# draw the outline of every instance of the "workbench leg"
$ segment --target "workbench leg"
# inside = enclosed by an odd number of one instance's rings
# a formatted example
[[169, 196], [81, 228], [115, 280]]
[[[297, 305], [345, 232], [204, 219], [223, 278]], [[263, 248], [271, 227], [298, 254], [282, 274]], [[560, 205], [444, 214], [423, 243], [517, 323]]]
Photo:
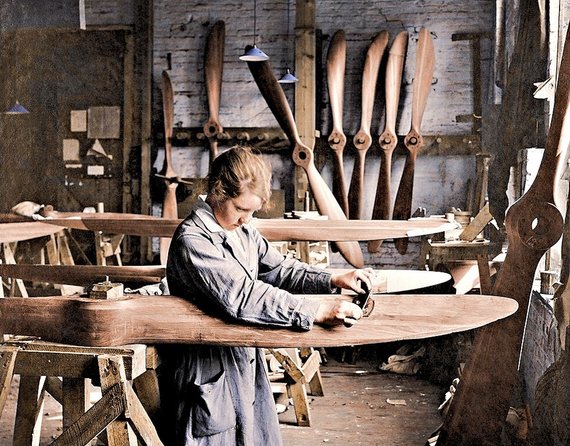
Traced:
[[[120, 385], [123, 389], [126, 405], [125, 410], [128, 411], [128, 403], [126, 400], [126, 390], [127, 384], [125, 370], [122, 358], [105, 355], [101, 355], [98, 359], [101, 384], [101, 390], [103, 394], [110, 390], [115, 385]], [[132, 429], [127, 421], [123, 419], [116, 419], [108, 425], [106, 429], [107, 441], [108, 446], [137, 446], [137, 439]]]
[[17, 347], [9, 346], [2, 346], [0, 349], [0, 416], [1, 416], [10, 390], [16, 358], [17, 353], [19, 349]]
[[63, 430], [65, 430], [79, 419], [90, 407], [90, 380], [85, 378], [72, 378], [64, 377], [62, 383], [62, 403], [63, 425]]
[[38, 446], [40, 441], [41, 425], [45, 391], [44, 386], [45, 377], [31, 376], [21, 375], [19, 389], [13, 440], [13, 446]]
[[480, 282], [480, 290], [481, 294], [486, 295], [491, 294], [492, 289], [491, 276], [489, 264], [488, 257], [487, 255], [478, 255], [477, 260]]
[[311, 425], [310, 414], [306, 389], [304, 383], [300, 382], [292, 382], [287, 387], [289, 392], [289, 396], [294, 402], [294, 408], [298, 425], [308, 427]]
[[137, 377], [133, 381], [133, 388], [145, 410], [152, 420], [156, 420], [160, 411], [160, 392], [156, 370], [152, 369], [148, 369], [147, 371]]

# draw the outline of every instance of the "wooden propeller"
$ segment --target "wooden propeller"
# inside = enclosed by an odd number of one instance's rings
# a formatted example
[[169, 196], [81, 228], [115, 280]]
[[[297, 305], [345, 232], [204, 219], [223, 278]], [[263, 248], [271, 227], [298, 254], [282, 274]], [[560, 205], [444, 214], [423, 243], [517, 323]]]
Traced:
[[[164, 124], [165, 146], [165, 170], [164, 174], [167, 178], [178, 177], [172, 166], [172, 138], [174, 113], [173, 106], [173, 89], [170, 77], [167, 71], [162, 71], [162, 91]], [[176, 219], [178, 215], [176, 195], [177, 182], [170, 181], [166, 180], [166, 189], [163, 202], [162, 217], [168, 219]], [[164, 237], [160, 239], [160, 259], [162, 264], [166, 263], [171, 239]]]
[[[423, 144], [423, 139], [420, 133], [421, 124], [431, 86], [435, 62], [435, 54], [432, 40], [427, 29], [423, 27], [420, 31], [416, 57], [416, 61], [413, 85], [411, 128], [404, 140], [404, 144], [408, 151], [394, 206], [393, 219], [402, 220], [409, 219], [411, 215], [415, 164], [417, 153]], [[409, 242], [405, 239], [394, 241], [399, 254], [405, 254]]]
[[225, 29], [225, 22], [220, 20], [215, 23], [211, 29], [207, 37], [205, 54], [204, 67], [205, 78], [209, 110], [209, 117], [203, 128], [205, 134], [209, 141], [210, 155], [210, 165], [216, 157], [218, 153], [218, 136], [223, 132], [223, 128], [220, 122], [219, 115], [223, 68]]
[[346, 59], [346, 40], [344, 31], [338, 29], [333, 36], [328, 50], [327, 59], [327, 82], [333, 121], [333, 128], [328, 140], [329, 145], [334, 155], [333, 192], [343, 211], [348, 218], [349, 212], [348, 197], [346, 189], [344, 172], [343, 153], [347, 140], [343, 130], [343, 109], [344, 79]]
[[508, 209], [505, 221], [508, 239], [508, 250], [494, 289], [495, 294], [512, 298], [518, 302], [519, 310], [512, 317], [483, 329], [477, 333], [473, 349], [462, 375], [461, 382], [453, 399], [437, 443], [438, 446], [482, 444], [500, 444], [501, 430], [508, 412], [513, 390], [518, 381], [518, 364], [528, 306], [536, 269], [542, 256], [560, 237], [563, 231], [563, 218], [554, 203], [554, 192], [566, 163], [568, 146], [570, 142], [570, 117], [568, 111], [570, 104], [570, 34], [568, 32], [561, 62], [552, 119], [541, 164], [536, 177], [530, 189]]
[[[327, 215], [330, 220], [346, 220], [346, 217], [337, 201], [315, 166], [313, 152], [310, 148], [303, 144], [298, 133], [293, 115], [286, 97], [271, 69], [269, 62], [248, 62], [248, 66], [261, 92], [273, 114], [290, 141], [293, 147], [292, 159], [295, 164], [303, 168], [306, 173], [312, 193], [319, 211], [323, 215]], [[363, 257], [361, 249], [357, 242], [337, 242], [338, 250], [348, 262], [356, 267], [363, 267]]]
[[357, 150], [357, 160], [354, 167], [349, 191], [350, 215], [350, 219], [361, 219], [364, 199], [364, 188], [365, 156], [372, 143], [371, 130], [371, 126], [373, 110], [376, 93], [376, 87], [380, 63], [389, 39], [389, 33], [386, 31], [380, 31], [373, 40], [368, 49], [363, 70], [361, 98], [362, 102], [361, 123], [359, 131], [354, 137], [353, 141], [354, 145]]
[[[408, 35], [407, 31], [402, 31], [395, 38], [390, 49], [386, 68], [385, 83], [385, 95], [386, 111], [385, 128], [379, 139], [381, 149], [381, 164], [372, 216], [372, 219], [387, 220], [391, 219], [391, 169], [393, 152], [397, 145], [396, 124], [402, 76], [408, 41]], [[368, 242], [368, 252], [378, 252], [382, 241], [377, 240]]]
[[[253, 219], [249, 222], [265, 237], [271, 241], [312, 241], [317, 240], [347, 242], [381, 239], [388, 239], [440, 233], [455, 228], [454, 224], [443, 218], [416, 218], [409, 221], [385, 221], [333, 219], [323, 220], [289, 219]], [[101, 231], [113, 234], [123, 234], [144, 236], [171, 237], [177, 227], [181, 223], [182, 219], [166, 219], [159, 217], [135, 214], [107, 213], [79, 213], [57, 212], [53, 217], [33, 222], [37, 227], [33, 230], [36, 237], [56, 232], [64, 228], [92, 231]], [[0, 240], [15, 241], [31, 238], [29, 222], [20, 223], [0, 223]]]

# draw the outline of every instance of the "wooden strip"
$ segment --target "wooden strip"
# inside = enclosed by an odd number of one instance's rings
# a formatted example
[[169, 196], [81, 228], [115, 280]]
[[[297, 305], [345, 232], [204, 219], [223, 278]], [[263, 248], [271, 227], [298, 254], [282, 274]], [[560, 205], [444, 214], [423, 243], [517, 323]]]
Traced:
[[[0, 332], [31, 335], [56, 342], [92, 346], [106, 346], [139, 343], [150, 344], [179, 343], [276, 347], [345, 346], [426, 338], [480, 327], [512, 314], [519, 307], [514, 300], [495, 296], [455, 295], [374, 295], [376, 305], [371, 315], [349, 329], [341, 325], [331, 328], [316, 326], [308, 332], [238, 324], [207, 315], [188, 300], [172, 296], [133, 296], [118, 300], [107, 301], [76, 297], [63, 297], [13, 298], [0, 300]], [[351, 295], [304, 295], [304, 299], [331, 300], [353, 300]]]
[[96, 437], [109, 424], [123, 413], [125, 409], [125, 401], [123, 392], [120, 384], [116, 384], [103, 395], [102, 398], [93, 405], [90, 410], [85, 413], [53, 442], [50, 446], [83, 446]]
[[0, 346], [0, 417], [4, 407], [9, 393], [17, 354], [19, 348], [12, 346], [4, 346]]

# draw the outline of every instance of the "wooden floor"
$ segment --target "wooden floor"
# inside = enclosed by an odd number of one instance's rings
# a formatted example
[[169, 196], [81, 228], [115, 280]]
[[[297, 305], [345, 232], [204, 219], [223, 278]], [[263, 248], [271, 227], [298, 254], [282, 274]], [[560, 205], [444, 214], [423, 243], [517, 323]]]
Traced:
[[[295, 416], [291, 405], [280, 417], [284, 445], [352, 445], [423, 446], [432, 431], [437, 428], [441, 420], [436, 407], [441, 403], [445, 389], [419, 378], [380, 372], [376, 363], [363, 361], [353, 365], [331, 360], [321, 367], [325, 397], [311, 397], [310, 407], [313, 425], [309, 427], [299, 427], [294, 424]], [[49, 396], [43, 411], [42, 438], [39, 446], [47, 445], [61, 433], [61, 407]], [[0, 445], [5, 446], [11, 445], [17, 393], [17, 375], [13, 381], [8, 401], [0, 419]], [[389, 403], [395, 401], [406, 404], [396, 405]]]
[[291, 407], [280, 416], [284, 445], [313, 445], [322, 444], [338, 446], [380, 445], [385, 446], [424, 446], [431, 433], [438, 427], [442, 420], [436, 408], [443, 400], [445, 389], [417, 377], [393, 374], [379, 371], [376, 364], [363, 363], [354, 365], [330, 363], [321, 367], [325, 397], [312, 397], [311, 408], [312, 426], [308, 428], [294, 426], [294, 413]]

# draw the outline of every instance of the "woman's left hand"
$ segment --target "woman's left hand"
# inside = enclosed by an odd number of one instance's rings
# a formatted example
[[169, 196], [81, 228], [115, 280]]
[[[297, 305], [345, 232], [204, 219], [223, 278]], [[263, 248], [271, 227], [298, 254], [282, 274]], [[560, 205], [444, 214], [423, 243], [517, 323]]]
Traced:
[[372, 289], [373, 284], [373, 280], [375, 276], [374, 270], [371, 268], [366, 268], [364, 269], [357, 269], [342, 273], [336, 273], [331, 275], [331, 285], [338, 288], [350, 289], [358, 293], [363, 293], [366, 291], [361, 287], [361, 282], [366, 284], [369, 290]]

